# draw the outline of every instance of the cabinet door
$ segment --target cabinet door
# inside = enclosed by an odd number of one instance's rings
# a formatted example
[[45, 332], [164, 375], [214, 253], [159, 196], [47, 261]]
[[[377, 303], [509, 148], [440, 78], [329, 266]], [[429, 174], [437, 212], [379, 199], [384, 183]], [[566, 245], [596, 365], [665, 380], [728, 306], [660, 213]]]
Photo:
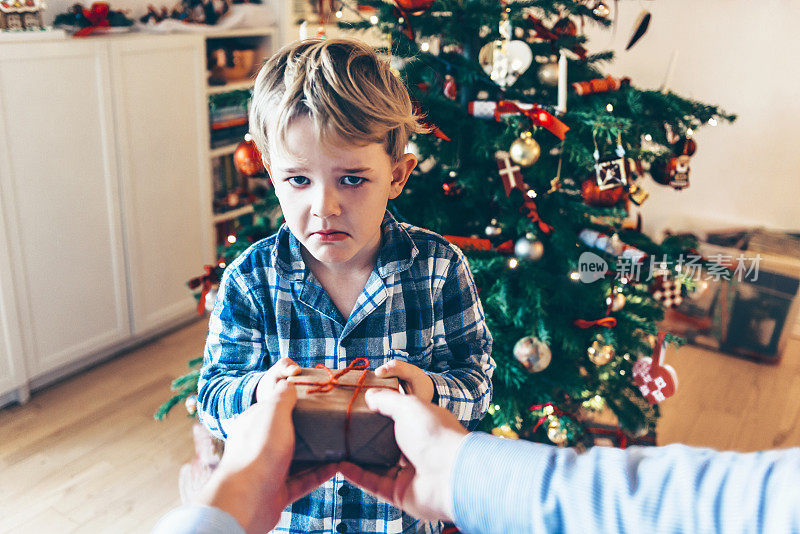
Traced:
[[183, 36], [121, 37], [110, 42], [121, 183], [123, 192], [122, 208], [129, 266], [131, 308], [135, 335], [147, 332], [194, 313], [196, 302], [185, 284], [189, 279], [202, 273], [203, 264], [213, 261], [210, 187], [207, 153], [208, 134], [205, 130], [207, 112], [204, 51], [202, 36]]
[[4, 405], [4, 395], [16, 391], [23, 393], [12, 400], [24, 400], [27, 395], [27, 374], [24, 368], [24, 361], [22, 349], [22, 338], [14, 291], [14, 285], [11, 275], [12, 264], [9, 253], [8, 242], [8, 233], [4, 225], [5, 215], [2, 202], [0, 202], [0, 406]]
[[27, 366], [31, 379], [127, 338], [130, 334], [125, 268], [120, 224], [119, 199], [107, 50], [101, 40], [8, 44], [0, 46], [0, 186], [11, 262], [11, 271]]

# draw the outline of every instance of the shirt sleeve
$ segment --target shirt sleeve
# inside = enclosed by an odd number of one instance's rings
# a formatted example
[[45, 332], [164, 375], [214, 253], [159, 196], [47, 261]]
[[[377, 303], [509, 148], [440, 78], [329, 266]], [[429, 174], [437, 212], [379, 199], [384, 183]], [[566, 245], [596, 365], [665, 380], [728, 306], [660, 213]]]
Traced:
[[227, 437], [226, 428], [233, 419], [248, 408], [253, 402], [254, 393], [259, 380], [263, 375], [263, 363], [266, 353], [263, 329], [263, 314], [259, 305], [235, 268], [237, 264], [233, 264], [226, 271], [220, 284], [216, 301], [209, 320], [209, 333], [206, 341], [203, 364], [198, 382], [198, 417], [216, 437], [223, 439]]
[[232, 515], [217, 508], [203, 505], [185, 505], [171, 511], [161, 518], [150, 534], [245, 534], [244, 530]]
[[464, 440], [458, 454], [452, 480], [453, 506], [456, 524], [463, 533], [550, 532], [576, 533], [595, 532], [800, 532], [800, 448], [750, 453], [720, 452], [677, 444], [660, 447], [632, 447], [625, 450], [597, 446], [582, 455], [567, 449], [529, 442], [506, 440], [474, 432]]
[[492, 376], [495, 364], [491, 357], [492, 337], [485, 323], [485, 316], [467, 260], [457, 247], [452, 247], [456, 254], [451, 263], [438, 297], [434, 302], [434, 351], [428, 373], [434, 384], [438, 404], [453, 412], [465, 427], [474, 429], [486, 412], [492, 397]]

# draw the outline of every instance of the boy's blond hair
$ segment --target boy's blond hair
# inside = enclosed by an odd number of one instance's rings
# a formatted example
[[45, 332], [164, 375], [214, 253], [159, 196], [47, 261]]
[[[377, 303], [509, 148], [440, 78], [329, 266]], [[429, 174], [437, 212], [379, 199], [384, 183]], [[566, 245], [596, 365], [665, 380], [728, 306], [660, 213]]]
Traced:
[[268, 164], [270, 149], [286, 151], [286, 134], [289, 123], [296, 117], [306, 115], [313, 121], [318, 138], [322, 143], [329, 143], [339, 138], [353, 144], [381, 143], [394, 163], [403, 155], [410, 134], [424, 131], [414, 113], [408, 93], [401, 80], [390, 69], [388, 63], [380, 59], [370, 47], [354, 39], [309, 39], [290, 44], [282, 48], [263, 65], [256, 79], [250, 113], [250, 134]]

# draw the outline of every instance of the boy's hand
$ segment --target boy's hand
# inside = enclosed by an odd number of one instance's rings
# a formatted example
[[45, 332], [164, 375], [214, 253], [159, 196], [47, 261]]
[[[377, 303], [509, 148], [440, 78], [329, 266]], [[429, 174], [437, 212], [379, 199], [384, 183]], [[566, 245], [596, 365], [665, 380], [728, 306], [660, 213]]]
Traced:
[[424, 402], [430, 403], [432, 401], [434, 392], [434, 385], [432, 379], [422, 370], [418, 367], [405, 361], [394, 359], [382, 365], [375, 370], [376, 377], [384, 378], [395, 377], [400, 380], [405, 391], [412, 394]]
[[300, 373], [300, 366], [295, 362], [289, 358], [282, 358], [273, 365], [261, 378], [256, 388], [255, 402], [259, 402], [270, 397], [271, 394], [278, 382], [290, 376], [296, 375]]
[[348, 462], [339, 463], [339, 471], [350, 481], [364, 490], [401, 508], [417, 518], [428, 520], [452, 520], [452, 472], [461, 443], [468, 432], [450, 412], [445, 409], [393, 391], [372, 389], [366, 392], [366, 401], [369, 408], [394, 419], [396, 441], [404, 456], [399, 465], [382, 472], [365, 469]]

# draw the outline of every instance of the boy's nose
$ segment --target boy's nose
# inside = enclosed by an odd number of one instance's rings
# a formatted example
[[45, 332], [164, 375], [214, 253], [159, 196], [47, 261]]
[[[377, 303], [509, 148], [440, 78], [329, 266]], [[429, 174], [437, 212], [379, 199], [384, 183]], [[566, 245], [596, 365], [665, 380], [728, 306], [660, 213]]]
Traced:
[[334, 216], [340, 215], [341, 211], [341, 208], [337, 192], [330, 189], [326, 188], [318, 191], [314, 198], [312, 208], [312, 215], [325, 219]]

